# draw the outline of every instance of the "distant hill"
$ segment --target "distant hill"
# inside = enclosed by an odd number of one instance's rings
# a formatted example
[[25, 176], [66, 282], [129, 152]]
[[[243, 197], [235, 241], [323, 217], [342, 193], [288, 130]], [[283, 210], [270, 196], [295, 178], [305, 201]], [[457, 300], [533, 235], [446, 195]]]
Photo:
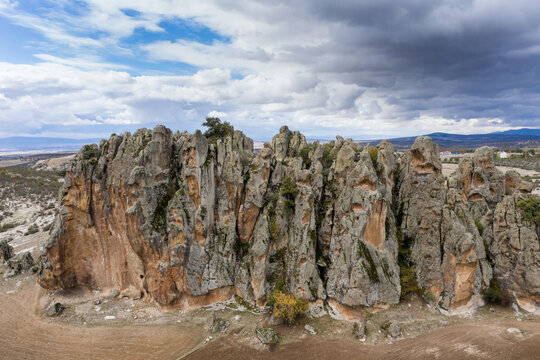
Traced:
[[76, 139], [60, 138], [38, 137], [10, 137], [6, 138], [0, 138], [0, 152], [10, 152], [43, 151], [76, 151], [86, 144], [99, 143], [100, 139]]
[[[438, 144], [440, 148], [475, 148], [483, 146], [505, 147], [540, 147], [540, 129], [521, 128], [523, 129], [510, 130], [502, 132], [496, 132], [485, 134], [478, 134], [464, 135], [438, 132], [425, 135], [430, 137]], [[387, 139], [398, 149], [408, 148], [414, 143], [416, 136]], [[358, 141], [364, 145], [368, 143], [374, 144], [380, 140]]]

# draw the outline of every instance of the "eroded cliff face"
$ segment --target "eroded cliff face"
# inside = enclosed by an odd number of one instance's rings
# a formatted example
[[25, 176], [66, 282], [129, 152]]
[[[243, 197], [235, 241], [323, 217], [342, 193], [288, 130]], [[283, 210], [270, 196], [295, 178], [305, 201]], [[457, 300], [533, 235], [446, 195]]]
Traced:
[[[525, 235], [503, 232], [498, 213], [511, 211], [508, 198], [530, 192], [530, 186], [511, 174], [501, 174], [493, 166], [492, 154], [485, 148], [462, 161], [458, 170], [446, 182], [442, 175], [438, 149], [431, 139], [422, 137], [398, 160], [391, 144], [385, 141], [371, 149], [341, 138], [327, 144], [308, 144], [304, 136], [285, 127], [256, 155], [253, 151], [253, 142], [239, 131], [211, 145], [201, 133], [174, 133], [159, 125], [153, 131], [142, 129], [132, 134], [114, 135], [107, 141], [81, 149], [67, 175], [59, 213], [43, 256], [43, 269], [39, 281], [42, 286], [53, 289], [80, 286], [121, 291], [130, 296], [142, 296], [163, 306], [190, 308], [228, 299], [235, 293], [252, 304], [263, 306], [276, 287], [310, 301], [323, 300], [336, 307], [385, 306], [399, 302], [401, 289], [398, 247], [409, 246], [408, 260], [414, 265], [419, 286], [435, 294], [442, 309], [458, 310], [473, 306], [493, 276], [484, 244], [489, 245], [494, 258], [502, 257], [515, 268], [515, 281], [501, 282], [518, 297], [534, 301], [538, 296], [538, 273], [525, 282], [516, 279], [539, 263], [534, 257], [522, 262], [520, 256], [507, 256], [507, 238], [516, 236], [522, 250], [538, 255], [538, 233]], [[508, 277], [506, 265], [501, 270], [495, 265], [495, 276]], [[522, 225], [518, 216], [512, 224]]]

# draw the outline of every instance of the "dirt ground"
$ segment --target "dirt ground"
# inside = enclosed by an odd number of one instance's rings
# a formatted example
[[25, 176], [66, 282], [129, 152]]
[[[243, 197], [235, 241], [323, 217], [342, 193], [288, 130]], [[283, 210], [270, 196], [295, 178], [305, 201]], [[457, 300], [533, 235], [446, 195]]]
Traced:
[[[326, 340], [313, 337], [306, 340], [281, 346], [271, 351], [260, 351], [239, 343], [232, 336], [213, 342], [188, 356], [184, 359], [218, 359], [222, 360], [277, 359], [297, 360], [316, 359], [447, 359], [538, 359], [540, 355], [540, 328], [537, 323], [520, 323], [516, 321], [470, 323], [452, 326], [413, 338], [396, 341], [390, 344], [367, 345], [356, 342], [339, 340]], [[519, 338], [507, 335], [505, 329], [517, 326], [526, 334]]]
[[186, 353], [201, 342], [202, 333], [194, 330], [187, 330], [179, 326], [172, 325], [122, 326], [81, 326], [67, 325], [42, 319], [38, 307], [41, 290], [38, 285], [34, 283], [26, 286], [14, 294], [8, 295], [0, 292], [0, 359], [145, 359], [176, 359]]
[[[272, 325], [281, 335], [281, 344], [271, 350], [257, 343], [254, 334], [254, 327], [271, 324], [268, 314], [252, 312], [233, 302], [224, 305], [220, 304], [190, 312], [176, 310], [161, 312], [152, 305], [140, 300], [113, 298], [94, 293], [57, 294], [48, 293], [37, 285], [35, 275], [22, 274], [6, 280], [0, 280], [0, 359], [229, 359], [233, 360], [254, 359], [494, 359], [540, 359], [540, 319], [536, 316], [517, 313], [508, 308], [486, 306], [468, 317], [446, 317], [417, 298], [413, 298], [393, 308], [367, 316], [367, 338], [364, 344], [352, 335], [352, 324], [325, 316], [317, 319], [304, 318], [296, 326]], [[402, 325], [403, 339], [391, 339], [378, 331], [380, 324], [391, 318]], [[231, 322], [230, 327], [223, 333], [211, 334], [208, 325], [212, 312]], [[49, 318], [41, 313], [48, 301], [61, 301], [66, 305], [66, 312], [60, 317]], [[312, 325], [318, 334], [309, 335], [304, 329], [305, 324]], [[509, 327], [521, 330], [518, 335], [508, 333]], [[115, 320], [105, 320], [108, 314], [115, 314]]]

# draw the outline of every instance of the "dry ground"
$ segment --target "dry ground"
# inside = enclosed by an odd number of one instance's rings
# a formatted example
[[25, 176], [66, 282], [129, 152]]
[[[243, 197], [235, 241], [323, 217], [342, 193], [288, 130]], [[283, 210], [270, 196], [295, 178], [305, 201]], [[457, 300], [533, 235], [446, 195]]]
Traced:
[[[36, 285], [36, 275], [23, 274], [6, 280], [0, 280], [0, 359], [229, 359], [233, 360], [252, 359], [518, 359], [538, 359], [540, 355], [540, 319], [532, 315], [518, 314], [508, 308], [497, 307], [490, 309], [487, 305], [468, 318], [443, 316], [416, 297], [388, 310], [368, 316], [368, 338], [364, 344], [352, 336], [352, 324], [334, 320], [327, 316], [317, 319], [304, 318], [297, 326], [272, 325], [280, 333], [282, 344], [271, 350], [257, 344], [254, 335], [254, 327], [269, 324], [268, 314], [255, 314], [234, 303], [219, 305], [191, 312], [168, 311], [163, 313], [144, 301], [112, 298], [92, 292], [50, 294]], [[404, 339], [393, 340], [378, 332], [379, 325], [389, 319], [393, 319], [402, 325]], [[224, 334], [210, 334], [208, 327], [212, 312], [230, 321], [231, 325]], [[51, 319], [41, 313], [48, 301], [62, 300], [66, 307], [65, 315]], [[317, 331], [317, 335], [308, 335], [304, 330], [304, 324], [311, 324]], [[517, 328], [522, 332], [519, 336], [508, 334], [507, 328]], [[116, 314], [116, 320], [103, 320], [106, 314]], [[126, 309], [130, 309], [130, 316], [119, 315]]]

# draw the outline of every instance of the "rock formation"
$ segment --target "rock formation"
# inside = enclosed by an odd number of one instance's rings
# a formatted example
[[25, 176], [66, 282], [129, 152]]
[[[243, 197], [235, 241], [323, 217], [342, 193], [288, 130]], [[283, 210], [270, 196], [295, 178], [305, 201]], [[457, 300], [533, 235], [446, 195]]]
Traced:
[[[438, 149], [431, 139], [422, 137], [398, 160], [391, 143], [384, 141], [375, 147], [365, 147], [341, 138], [327, 144], [307, 143], [304, 136], [285, 127], [258, 153], [253, 153], [253, 141], [237, 130], [231, 136], [209, 143], [202, 133], [173, 133], [161, 125], [152, 130], [141, 129], [133, 134], [112, 135], [108, 141], [82, 147], [67, 174], [61, 204], [50, 239], [44, 250], [40, 284], [51, 289], [81, 286], [142, 296], [163, 306], [190, 308], [228, 299], [234, 294], [255, 305], [263, 306], [276, 288], [309, 301], [322, 301], [340, 310], [368, 306], [387, 306], [399, 302], [401, 290], [398, 248], [408, 247], [408, 261], [414, 265], [418, 285], [435, 296], [442, 309], [457, 310], [474, 305], [491, 280], [492, 272], [484, 244], [490, 244], [495, 258], [500, 253], [519, 272], [534, 266], [534, 259], [523, 261], [510, 256], [496, 243], [507, 244], [499, 224], [499, 213], [511, 211], [505, 197], [530, 192], [530, 186], [512, 173], [501, 174], [494, 168], [492, 156], [488, 149], [481, 149], [461, 162], [460, 167], [446, 182], [442, 175]], [[538, 275], [525, 284], [515, 281], [504, 286], [528, 287], [538, 283]], [[538, 251], [529, 235], [519, 235], [531, 252]], [[529, 299], [539, 296], [536, 290], [518, 296]], [[484, 232], [478, 230], [478, 224], [483, 224]]]

